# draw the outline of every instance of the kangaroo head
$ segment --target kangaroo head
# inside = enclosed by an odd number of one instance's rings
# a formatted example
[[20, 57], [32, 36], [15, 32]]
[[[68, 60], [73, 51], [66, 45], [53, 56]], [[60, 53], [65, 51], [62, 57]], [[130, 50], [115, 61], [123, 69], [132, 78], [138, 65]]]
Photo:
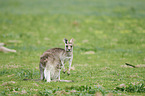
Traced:
[[65, 38], [64, 37], [65, 49], [67, 52], [72, 52], [73, 50], [73, 39], [72, 39], [69, 41]]

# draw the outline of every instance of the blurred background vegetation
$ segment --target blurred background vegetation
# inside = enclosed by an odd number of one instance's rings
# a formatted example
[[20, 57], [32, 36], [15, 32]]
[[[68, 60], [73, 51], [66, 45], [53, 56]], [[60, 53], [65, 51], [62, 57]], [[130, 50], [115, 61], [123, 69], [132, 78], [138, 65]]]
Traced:
[[[70, 86], [87, 85], [92, 86], [100, 84], [104, 89], [109, 90], [114, 90], [115, 87], [123, 83], [127, 84], [131, 82], [139, 82], [144, 84], [145, 77], [144, 75], [145, 71], [144, 68], [137, 69], [122, 67], [126, 61], [135, 65], [143, 65], [145, 62], [145, 13], [145, 0], [0, 0], [0, 42], [4, 42], [6, 47], [17, 50], [17, 53], [7, 53], [7, 54], [0, 52], [0, 65], [1, 71], [0, 80], [2, 85], [5, 82], [13, 81], [17, 82], [15, 84], [5, 85], [0, 88], [2, 93], [9, 94], [13, 93], [9, 90], [20, 88], [18, 91], [26, 90], [27, 95], [41, 93], [45, 93], [44, 89], [63, 88]], [[25, 82], [21, 80], [24, 78], [39, 78], [39, 67], [38, 69], [39, 59], [40, 55], [49, 48], [58, 47], [64, 48], [63, 38], [67, 38], [69, 39], [74, 38], [74, 56], [73, 65], [75, 69], [70, 76], [64, 74], [60, 74], [62, 79], [70, 79], [75, 81], [75, 83], [50, 83], [50, 84], [42, 82], [36, 82], [38, 86], [32, 87], [34, 82], [29, 80], [27, 86]], [[38, 89], [36, 93], [34, 90], [28, 92], [27, 90], [32, 88], [33, 89]], [[130, 94], [129, 92], [124, 94]], [[13, 75], [11, 76], [8, 78], [9, 75]]]

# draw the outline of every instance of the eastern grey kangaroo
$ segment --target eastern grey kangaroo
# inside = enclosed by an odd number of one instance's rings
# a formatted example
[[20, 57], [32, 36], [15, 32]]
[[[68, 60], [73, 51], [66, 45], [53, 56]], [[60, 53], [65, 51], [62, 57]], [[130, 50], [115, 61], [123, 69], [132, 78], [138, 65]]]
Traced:
[[53, 81], [68, 82], [72, 82], [72, 80], [60, 80], [60, 73], [61, 69], [64, 69], [64, 73], [65, 71], [64, 65], [66, 61], [69, 61], [69, 69], [67, 73], [69, 76], [70, 72], [71, 66], [73, 58], [73, 39], [70, 40], [70, 42], [66, 39], [64, 39], [65, 47], [65, 49], [59, 48], [54, 48], [50, 49], [43, 53], [43, 54], [40, 58], [40, 65], [39, 65], [41, 77], [40, 78], [41, 80], [46, 79], [48, 83], [49, 82], [52, 80]]

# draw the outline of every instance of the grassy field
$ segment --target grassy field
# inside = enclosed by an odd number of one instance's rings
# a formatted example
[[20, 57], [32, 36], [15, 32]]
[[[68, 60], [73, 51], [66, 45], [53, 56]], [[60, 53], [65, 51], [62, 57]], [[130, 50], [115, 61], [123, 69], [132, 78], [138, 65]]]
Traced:
[[[6, 44], [5, 46], [8, 48], [17, 50], [17, 53], [6, 53], [0, 52], [0, 96], [7, 95], [31, 95], [35, 96], [62, 95], [88, 95], [86, 96], [101, 94], [105, 96], [110, 95], [132, 95], [141, 96], [145, 95], [145, 68], [142, 67], [138, 68], [133, 68], [125, 66], [126, 61], [127, 62], [134, 65], [138, 65], [142, 66], [145, 65], [145, 0], [74, 0], [0, 0], [0, 41]], [[27, 81], [23, 81], [23, 79], [36, 79], [40, 78], [39, 67], [39, 59], [43, 52], [50, 48], [57, 47], [64, 48], [63, 38], [67, 38], [69, 39], [74, 38], [74, 57], [72, 66], [76, 69], [71, 71], [71, 75], [69, 76], [66, 74], [61, 73], [61, 79], [74, 80], [74, 82], [70, 83], [58, 82], [54, 82], [48, 83], [44, 81], [39, 81], [37, 82], [33, 80]], [[66, 68], [68, 65], [66, 63]], [[119, 86], [123, 85], [124, 87]]]

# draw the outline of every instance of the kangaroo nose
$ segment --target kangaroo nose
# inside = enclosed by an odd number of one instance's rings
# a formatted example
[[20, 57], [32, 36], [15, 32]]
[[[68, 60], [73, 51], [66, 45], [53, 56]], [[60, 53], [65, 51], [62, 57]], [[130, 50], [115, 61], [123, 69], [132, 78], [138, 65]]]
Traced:
[[68, 51], [71, 51], [69, 48]]

